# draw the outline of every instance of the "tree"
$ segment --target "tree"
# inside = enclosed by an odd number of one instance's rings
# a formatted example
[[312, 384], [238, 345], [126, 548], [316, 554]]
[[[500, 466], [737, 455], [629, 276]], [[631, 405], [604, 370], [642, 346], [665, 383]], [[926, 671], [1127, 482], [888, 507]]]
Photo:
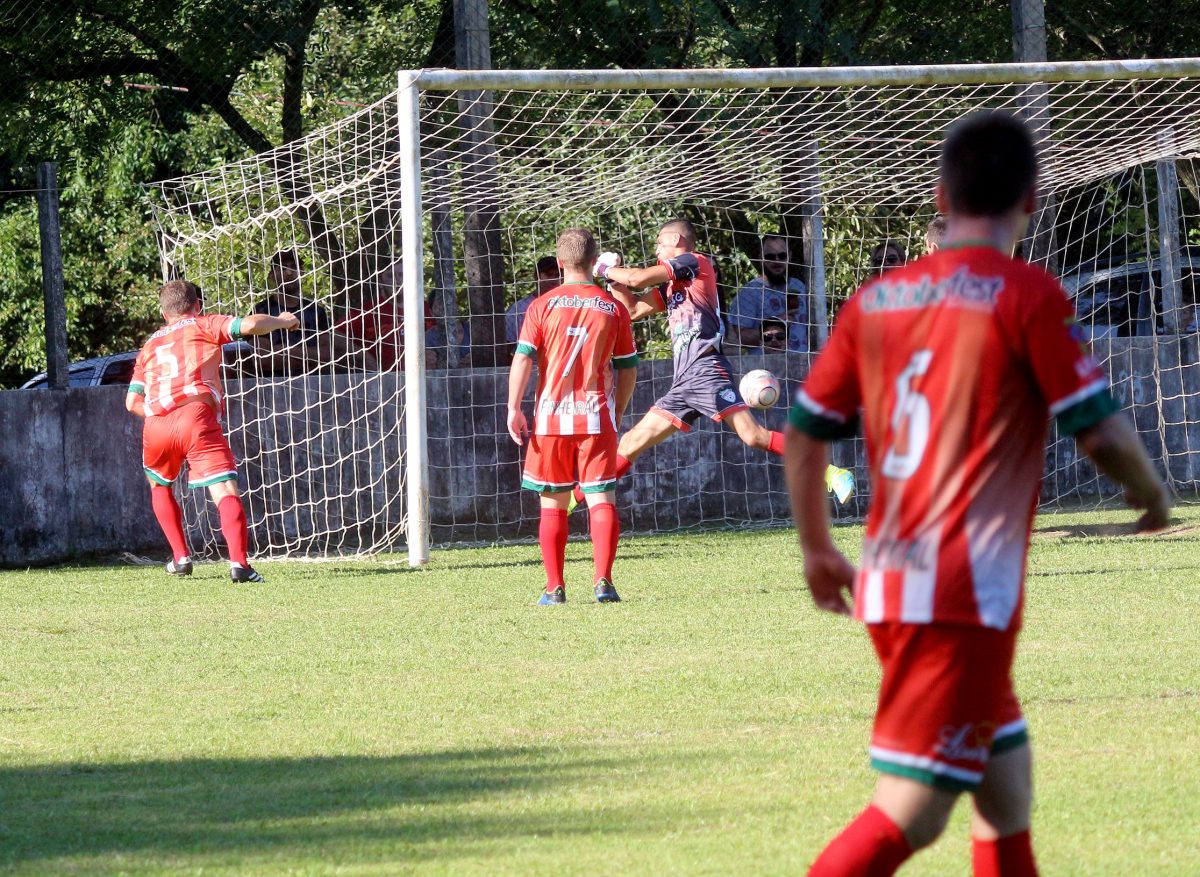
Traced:
[[[394, 70], [438, 58], [435, 36], [442, 34], [449, 0], [281, 0], [274, 2], [200, 0], [128, 2], [109, 0], [38, 0], [0, 23], [0, 76], [13, 86], [0, 95], [0, 184], [9, 197], [0, 196], [0, 264], [8, 268], [0, 280], [5, 303], [0, 309], [0, 383], [10, 384], [40, 364], [40, 278], [27, 223], [37, 161], [52, 159], [60, 162], [72, 356], [89, 355], [129, 347], [153, 317], [148, 306], [125, 307], [159, 273], [151, 226], [139, 184], [209, 167], [301, 137], [308, 126], [334, 119], [350, 104], [394, 88]], [[333, 262], [341, 258], [338, 243], [315, 212], [309, 217], [312, 235]]]

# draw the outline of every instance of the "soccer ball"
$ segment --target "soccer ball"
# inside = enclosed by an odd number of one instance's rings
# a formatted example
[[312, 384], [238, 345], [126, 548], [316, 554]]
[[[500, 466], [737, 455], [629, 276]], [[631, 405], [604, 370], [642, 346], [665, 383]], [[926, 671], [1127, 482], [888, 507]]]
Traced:
[[780, 385], [778, 380], [770, 371], [763, 369], [756, 369], [747, 373], [741, 380], [739, 388], [742, 397], [748, 406], [760, 409], [767, 409], [773, 406], [778, 400], [780, 396]]

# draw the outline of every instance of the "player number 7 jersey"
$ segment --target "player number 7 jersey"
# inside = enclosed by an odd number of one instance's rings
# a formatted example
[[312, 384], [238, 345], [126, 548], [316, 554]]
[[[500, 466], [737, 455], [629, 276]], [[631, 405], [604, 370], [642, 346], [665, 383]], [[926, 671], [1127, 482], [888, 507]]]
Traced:
[[529, 305], [517, 347], [517, 353], [537, 357], [539, 368], [534, 414], [534, 430], [539, 435], [583, 435], [615, 432], [615, 386], [613, 369], [636, 365], [637, 358], [628, 311], [608, 293], [594, 284], [568, 283], [544, 294]]

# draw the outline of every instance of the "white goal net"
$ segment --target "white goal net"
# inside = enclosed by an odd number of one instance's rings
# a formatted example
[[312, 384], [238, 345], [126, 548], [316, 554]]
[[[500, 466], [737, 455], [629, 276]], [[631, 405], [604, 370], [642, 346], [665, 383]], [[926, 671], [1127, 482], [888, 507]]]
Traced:
[[[505, 434], [506, 374], [522, 306], [538, 289], [538, 265], [564, 227], [584, 225], [631, 264], [650, 263], [659, 224], [677, 217], [690, 219], [717, 267], [727, 322], [727, 351], [740, 371], [767, 366], [792, 390], [825, 337], [839, 306], [877, 264], [915, 258], [924, 252], [939, 145], [949, 123], [978, 108], [1008, 109], [1031, 120], [1040, 142], [1044, 199], [1023, 252], [1062, 277], [1122, 400], [1177, 494], [1191, 494], [1200, 478], [1195, 280], [1200, 260], [1200, 61], [750, 71], [424, 72], [402, 75], [398, 93], [294, 144], [209, 172], [155, 185], [152, 194], [163, 243], [164, 272], [199, 282], [209, 310], [245, 313], [257, 306], [303, 310], [302, 331], [230, 350], [228, 424], [241, 467], [254, 546], [260, 554], [368, 553], [408, 545], [415, 563], [426, 543], [487, 542], [531, 536], [537, 526], [537, 497], [519, 490], [520, 451]], [[787, 502], [779, 460], [743, 447], [730, 430], [702, 422], [642, 456], [620, 486], [618, 502], [626, 533], [787, 522]], [[1065, 441], [1053, 442], [1042, 496], [1046, 503], [1096, 503], [1109, 491]], [[659, 316], [636, 329], [643, 360], [629, 426], [671, 382], [665, 323]], [[860, 492], [837, 513], [861, 515], [870, 492], [858, 442], [835, 445], [835, 462], [855, 469]], [[217, 529], [194, 500], [187, 507], [193, 542], [215, 546]], [[748, 306], [777, 288], [783, 309], [765, 319]], [[761, 416], [779, 429], [783, 405]]]

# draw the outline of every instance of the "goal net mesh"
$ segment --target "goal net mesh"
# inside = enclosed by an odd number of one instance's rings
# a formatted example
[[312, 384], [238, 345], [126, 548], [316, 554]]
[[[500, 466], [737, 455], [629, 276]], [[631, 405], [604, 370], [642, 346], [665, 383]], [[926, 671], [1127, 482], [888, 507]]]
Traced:
[[[1200, 273], [1199, 78], [1147, 78], [1016, 83], [692, 89], [424, 91], [419, 95], [423, 253], [404, 254], [396, 94], [289, 145], [247, 160], [151, 187], [166, 274], [199, 282], [209, 311], [237, 313], [282, 306], [301, 314], [302, 330], [243, 342], [226, 350], [227, 416], [257, 553], [277, 555], [347, 554], [392, 549], [404, 544], [407, 515], [401, 259], [418, 259], [428, 300], [421, 327], [426, 350], [429, 520], [434, 544], [526, 538], [537, 531], [538, 498], [519, 489], [520, 454], [504, 429], [507, 371], [523, 306], [537, 290], [537, 265], [567, 226], [586, 226], [630, 264], [650, 264], [659, 225], [678, 216], [691, 220], [717, 268], [727, 325], [726, 350], [739, 374], [759, 366], [775, 371], [789, 394], [802, 380], [840, 305], [873, 270], [872, 258], [912, 259], [924, 254], [940, 142], [953, 120], [983, 107], [1018, 112], [1032, 122], [1041, 148], [1043, 199], [1022, 253], [1061, 276], [1124, 405], [1177, 495], [1188, 496], [1198, 487], [1195, 277]], [[643, 455], [619, 487], [618, 504], [626, 533], [787, 522], [789, 509], [779, 460], [741, 445], [732, 431], [700, 419], [690, 435], [678, 435]], [[1054, 434], [1041, 498], [1045, 504], [1097, 504], [1114, 490]], [[636, 325], [643, 362], [627, 428], [671, 383], [670, 350], [663, 316]], [[834, 445], [834, 462], [854, 470], [859, 492], [834, 513], [859, 517], [871, 495], [859, 439]], [[193, 543], [216, 551], [219, 530], [202, 496], [185, 503]], [[788, 288], [778, 321], [754, 319], [749, 303], [764, 300], [763, 273], [771, 285]], [[786, 268], [765, 266], [761, 255], [782, 248], [790, 254]], [[757, 415], [775, 429], [785, 420], [784, 404]]]

